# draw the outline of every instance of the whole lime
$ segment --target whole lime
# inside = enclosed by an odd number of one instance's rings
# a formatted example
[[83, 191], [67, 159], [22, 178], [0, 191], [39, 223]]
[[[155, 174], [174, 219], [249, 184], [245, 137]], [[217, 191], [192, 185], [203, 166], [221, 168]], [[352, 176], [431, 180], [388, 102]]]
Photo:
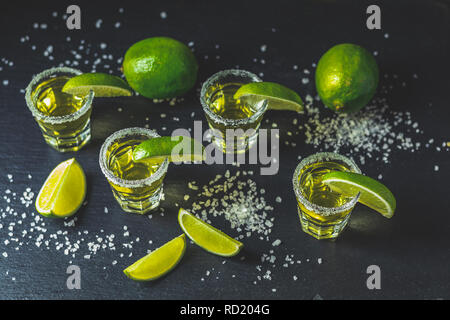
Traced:
[[123, 71], [129, 85], [138, 93], [148, 98], [154, 98], [158, 99], [171, 98], [183, 95], [193, 87], [196, 81], [198, 69], [198, 65], [195, 57], [189, 48], [182, 43], [174, 39], [166, 37], [152, 37], [140, 41], [132, 45], [127, 51], [124, 58], [123, 67]]
[[372, 55], [365, 49], [358, 45], [345, 43], [334, 46], [325, 53], [319, 60], [315, 74], [316, 89], [323, 103], [330, 109], [340, 112], [354, 112], [359, 110], [365, 106], [371, 100], [375, 93], [378, 84], [379, 74], [377, 63]]

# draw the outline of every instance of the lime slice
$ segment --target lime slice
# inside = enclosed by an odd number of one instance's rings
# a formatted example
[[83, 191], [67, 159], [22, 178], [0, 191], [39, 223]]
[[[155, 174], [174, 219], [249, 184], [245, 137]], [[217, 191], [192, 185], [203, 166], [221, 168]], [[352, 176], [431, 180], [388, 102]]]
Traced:
[[242, 243], [234, 239], [191, 214], [182, 208], [180, 208], [178, 216], [178, 221], [182, 229], [192, 241], [207, 251], [214, 254], [225, 257], [230, 257], [238, 254], [243, 246]]
[[50, 174], [44, 183], [36, 199], [35, 205], [38, 212], [47, 217], [67, 217], [73, 215], [83, 203], [86, 193], [86, 179], [83, 170], [77, 161], [73, 158], [59, 164]]
[[375, 210], [387, 218], [391, 218], [393, 215], [396, 208], [396, 199], [388, 188], [378, 181], [364, 175], [350, 172], [333, 171], [323, 176], [322, 182], [329, 186], [334, 191], [350, 196], [355, 196], [359, 191], [360, 193], [359, 202]]
[[148, 281], [157, 279], [166, 274], [173, 269], [174, 269], [184, 255], [186, 247], [186, 239], [184, 234], [182, 234], [135, 262], [124, 270], [125, 275], [131, 279], [139, 281]]
[[129, 96], [133, 94], [132, 90], [124, 80], [116, 76], [103, 73], [85, 73], [69, 79], [63, 87], [62, 91], [73, 95], [82, 96], [86, 96], [90, 90], [93, 90], [96, 97], [106, 97]]
[[147, 140], [135, 147], [133, 151], [133, 161], [142, 161], [161, 162], [168, 158], [171, 162], [194, 161], [200, 161], [204, 159], [204, 148], [202, 144], [196, 140], [185, 136], [176, 136], [172, 137], [168, 136], [158, 137]]
[[243, 85], [238, 89], [234, 95], [234, 98], [244, 100], [250, 104], [254, 105], [264, 99], [268, 100], [268, 108], [275, 110], [289, 110], [299, 112], [303, 112], [303, 101], [297, 93], [290, 89], [277, 83], [267, 82], [256, 82]]

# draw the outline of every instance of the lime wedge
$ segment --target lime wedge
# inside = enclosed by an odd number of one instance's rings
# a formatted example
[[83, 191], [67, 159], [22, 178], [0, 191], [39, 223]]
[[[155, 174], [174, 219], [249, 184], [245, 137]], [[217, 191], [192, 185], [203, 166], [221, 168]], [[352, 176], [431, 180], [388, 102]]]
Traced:
[[134, 93], [125, 81], [119, 77], [103, 73], [85, 73], [69, 79], [64, 86], [62, 90], [63, 92], [79, 96], [86, 96], [90, 90], [93, 90], [96, 97], [107, 97], [130, 96]]
[[182, 229], [192, 241], [207, 251], [214, 254], [225, 257], [230, 257], [238, 254], [243, 246], [242, 243], [234, 239], [191, 214], [182, 208], [180, 208], [178, 216], [178, 221]]
[[289, 110], [299, 112], [303, 112], [303, 102], [299, 95], [294, 91], [280, 84], [269, 82], [256, 82], [243, 85], [238, 89], [234, 95], [234, 98], [243, 100], [252, 105], [256, 104], [262, 100], [268, 100], [268, 108], [275, 110]]
[[204, 148], [202, 144], [196, 140], [185, 136], [176, 136], [172, 137], [168, 136], [158, 137], [147, 140], [136, 146], [133, 151], [133, 161], [142, 161], [161, 162], [168, 158], [171, 162], [194, 161], [200, 161], [204, 159]]
[[360, 193], [359, 202], [375, 210], [387, 218], [391, 218], [393, 215], [396, 208], [396, 200], [391, 191], [384, 185], [378, 181], [364, 175], [350, 172], [333, 171], [323, 176], [322, 182], [329, 186], [334, 191], [350, 196], [355, 196], [359, 191]]
[[77, 161], [73, 158], [59, 164], [50, 174], [44, 183], [36, 199], [35, 205], [38, 212], [47, 217], [67, 217], [73, 215], [83, 203], [86, 193], [86, 179], [83, 170]]
[[161, 277], [174, 269], [184, 255], [186, 247], [186, 239], [184, 234], [179, 236], [166, 243], [162, 246], [135, 262], [124, 270], [125, 275], [131, 279], [139, 281], [147, 281], [154, 280]]

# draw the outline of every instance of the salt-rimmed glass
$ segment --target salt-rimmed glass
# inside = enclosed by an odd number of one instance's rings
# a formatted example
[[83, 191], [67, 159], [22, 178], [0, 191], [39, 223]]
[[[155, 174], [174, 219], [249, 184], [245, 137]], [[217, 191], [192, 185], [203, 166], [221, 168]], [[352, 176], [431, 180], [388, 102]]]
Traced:
[[[57, 67], [48, 69], [34, 76], [26, 89], [25, 98], [28, 107], [39, 126], [43, 134], [45, 141], [52, 147], [60, 152], [77, 151], [89, 142], [91, 138], [90, 117], [92, 109], [92, 103], [94, 96], [94, 92], [92, 91], [84, 97], [73, 97], [81, 100], [82, 107], [70, 114], [58, 116], [49, 116], [40, 111], [37, 107], [37, 103], [38, 99], [43, 92], [50, 89], [42, 84], [47, 81], [57, 77], [65, 77], [70, 78], [82, 74], [81, 70], [65, 67]], [[57, 90], [60, 95], [61, 87], [51, 89]]]
[[[212, 130], [214, 143], [224, 152], [235, 153], [240, 153], [244, 152], [248, 149], [256, 142], [258, 135], [258, 129], [264, 114], [267, 109], [268, 104], [266, 100], [261, 101], [257, 106], [254, 106], [256, 111], [250, 116], [242, 119], [234, 119], [225, 117], [215, 113], [211, 106], [222, 90], [222, 86], [228, 84], [233, 84], [233, 88], [234, 92], [242, 85], [249, 83], [262, 81], [259, 77], [250, 72], [243, 70], [230, 69], [216, 73], [206, 80], [202, 86], [200, 96], [200, 100], [208, 122], [209, 126]], [[224, 109], [228, 108], [225, 104]]]
[[170, 160], [166, 158], [149, 177], [143, 179], [133, 180], [122, 179], [111, 170], [111, 166], [114, 155], [115, 156], [126, 148], [131, 148], [146, 140], [160, 136], [155, 131], [148, 129], [135, 127], [120, 130], [114, 133], [105, 140], [100, 150], [99, 163], [102, 171], [109, 183], [113, 192], [114, 196], [124, 211], [143, 214], [157, 207], [159, 204], [163, 194], [163, 180], [166, 174]]
[[316, 204], [307, 199], [302, 189], [301, 182], [302, 178], [309, 174], [313, 165], [315, 170], [329, 169], [328, 163], [336, 164], [341, 168], [351, 172], [362, 173], [354, 161], [346, 157], [335, 153], [321, 152], [310, 156], [302, 160], [296, 168], [293, 177], [293, 187], [297, 200], [299, 217], [303, 231], [318, 239], [332, 239], [337, 237], [343, 230], [347, 224], [350, 217], [351, 213], [359, 198], [359, 193], [353, 197], [349, 197], [342, 205], [333, 207], [327, 207]]

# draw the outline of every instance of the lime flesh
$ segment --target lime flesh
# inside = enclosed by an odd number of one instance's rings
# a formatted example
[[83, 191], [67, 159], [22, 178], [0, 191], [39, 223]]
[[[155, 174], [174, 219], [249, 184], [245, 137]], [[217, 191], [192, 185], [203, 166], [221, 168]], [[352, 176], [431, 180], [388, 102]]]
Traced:
[[289, 110], [299, 112], [303, 112], [303, 102], [299, 95], [294, 91], [286, 87], [276, 83], [270, 82], [255, 82], [253, 83], [245, 84], [238, 89], [234, 95], [234, 98], [243, 100], [250, 104], [256, 105], [259, 101], [268, 100], [268, 108], [274, 110]]
[[178, 221], [182, 229], [192, 241], [207, 251], [214, 254], [225, 257], [230, 257], [238, 254], [243, 246], [243, 244], [198, 218], [181, 208], [178, 215]]
[[163, 276], [175, 268], [182, 258], [186, 249], [186, 242], [185, 235], [182, 234], [140, 259], [128, 267], [123, 271], [125, 275], [131, 279], [139, 281], [149, 281], [157, 279]]
[[334, 191], [350, 196], [354, 196], [360, 193], [359, 202], [375, 210], [387, 218], [391, 218], [395, 212], [396, 206], [396, 200], [391, 191], [384, 185], [378, 181], [364, 175], [350, 172], [343, 172], [335, 171], [324, 175], [322, 179], [322, 182], [329, 186]]
[[88, 94], [90, 90], [94, 91], [95, 97], [108, 97], [127, 96], [131, 96], [133, 93], [131, 89], [125, 81], [119, 77], [103, 73], [85, 73], [69, 79], [63, 87], [62, 91], [73, 95], [84, 96]]
[[59, 164], [50, 174], [44, 183], [36, 199], [36, 210], [41, 214], [47, 217], [59, 217], [59, 218], [71, 216], [79, 209], [83, 202], [86, 194], [86, 179], [83, 170], [77, 161], [73, 158]]
[[200, 161], [204, 159], [204, 148], [201, 143], [188, 137], [180, 136], [171, 137], [167, 136], [162, 137], [158, 137], [147, 140], [135, 147], [133, 151], [133, 161], [150, 161], [161, 162], [168, 158], [170, 162], [193, 161]]

